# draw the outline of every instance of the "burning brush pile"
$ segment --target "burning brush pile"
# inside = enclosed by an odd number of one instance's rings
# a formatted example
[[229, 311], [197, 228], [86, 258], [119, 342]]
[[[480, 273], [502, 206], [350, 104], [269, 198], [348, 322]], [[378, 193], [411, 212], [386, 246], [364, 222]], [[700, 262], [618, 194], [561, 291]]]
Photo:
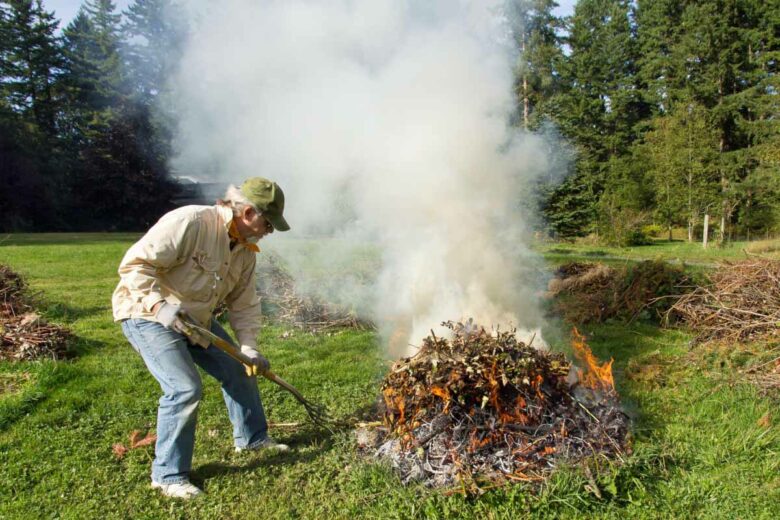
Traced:
[[63, 327], [46, 323], [34, 310], [29, 290], [23, 278], [7, 266], [0, 264], [0, 359], [17, 360], [28, 360], [44, 358], [57, 359], [65, 357], [67, 349], [67, 343], [72, 334]]
[[396, 364], [381, 386], [384, 402], [383, 419], [388, 433], [374, 443], [376, 456], [389, 459], [399, 472], [404, 483], [422, 481], [431, 486], [468, 485], [539, 480], [560, 461], [576, 461], [595, 455], [617, 456], [625, 450], [628, 421], [620, 407], [611, 379], [611, 363], [602, 367], [597, 364], [584, 343], [580, 342], [583, 361], [593, 363], [588, 371], [580, 375], [562, 355], [544, 352], [518, 341], [513, 331], [491, 333], [477, 325], [447, 322], [445, 326], [452, 330], [452, 340], [429, 335], [417, 354]]

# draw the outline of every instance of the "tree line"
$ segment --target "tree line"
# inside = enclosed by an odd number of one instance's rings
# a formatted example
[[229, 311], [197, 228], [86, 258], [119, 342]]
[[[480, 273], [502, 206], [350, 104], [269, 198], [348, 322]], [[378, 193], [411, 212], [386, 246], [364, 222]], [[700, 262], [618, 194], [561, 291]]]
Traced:
[[[700, 237], [706, 215], [719, 240], [775, 233], [780, 225], [780, 108], [777, 70], [780, 53], [780, 0], [579, 0], [571, 17], [556, 17], [554, 0], [506, 0], [503, 10], [517, 54], [514, 73], [517, 111], [511, 123], [531, 132], [553, 127], [564, 138], [558, 153], [571, 156], [563, 180], [540, 184], [536, 197], [548, 232], [559, 239], [594, 234], [611, 243], [638, 243], [651, 234], [684, 227], [690, 240]], [[136, 0], [121, 14], [111, 0], [86, 0], [77, 16], [59, 33], [58, 22], [39, 0], [0, 0], [0, 231], [143, 229], [169, 208], [176, 189], [168, 170], [174, 124], [169, 78], [176, 70], [189, 29], [181, 5], [174, 0]]]
[[668, 232], [677, 227], [686, 228], [689, 241], [699, 238], [706, 215], [718, 240], [776, 233], [780, 220], [780, 87], [777, 71], [780, 54], [780, 0], [578, 0], [573, 16], [562, 20], [552, 15], [556, 4], [551, 0], [512, 0], [507, 9], [517, 47], [525, 52], [519, 55], [516, 74], [519, 126], [534, 130], [551, 121], [574, 148], [574, 159], [564, 182], [543, 187], [539, 201], [552, 234], [566, 238], [594, 233], [608, 242], [625, 244], [645, 241], [648, 232]]
[[170, 205], [176, 186], [168, 178], [167, 161], [170, 155], [173, 124], [172, 114], [165, 110], [168, 80], [178, 60], [187, 28], [169, 21], [185, 19], [175, 14], [178, 5], [168, 0], [137, 0], [121, 14], [110, 0], [86, 0], [75, 18], [62, 31], [58, 31], [59, 22], [40, 0], [0, 1], [0, 231], [75, 230], [138, 230], [155, 221]]

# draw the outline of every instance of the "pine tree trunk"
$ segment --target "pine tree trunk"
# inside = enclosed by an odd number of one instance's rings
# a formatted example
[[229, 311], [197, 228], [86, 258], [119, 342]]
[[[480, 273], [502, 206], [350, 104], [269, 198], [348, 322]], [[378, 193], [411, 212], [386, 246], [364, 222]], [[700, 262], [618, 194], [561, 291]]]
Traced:
[[688, 218], [688, 228], [687, 239], [688, 243], [693, 243], [693, 230], [695, 223], [696, 214], [694, 213], [693, 200], [693, 179], [694, 175], [693, 170], [693, 164], [692, 151], [693, 149], [691, 132], [689, 130], [688, 135], [688, 157], [687, 180], [688, 198], [687, 202]]
[[[529, 103], [528, 88], [527, 71], [527, 67], [524, 66], [522, 84], [523, 82], [523, 121], [524, 129], [528, 130], [529, 124]], [[521, 51], [522, 53], [522, 59], [525, 60], [526, 44], [526, 38], [523, 34], [522, 47]]]
[[694, 235], [695, 221], [692, 215], [689, 218], [687, 228], [687, 241], [692, 244], [694, 237]]
[[[725, 147], [725, 137], [723, 127], [720, 128], [719, 151], [719, 164], [722, 201], [719, 243], [722, 244], [726, 241], [726, 217], [728, 206], [727, 196], [726, 192], [727, 188], [727, 177], [722, 165], [723, 164], [722, 157]], [[718, 105], [721, 106], [723, 102], [723, 78], [721, 75], [718, 82], [718, 93], [719, 97], [718, 101]]]

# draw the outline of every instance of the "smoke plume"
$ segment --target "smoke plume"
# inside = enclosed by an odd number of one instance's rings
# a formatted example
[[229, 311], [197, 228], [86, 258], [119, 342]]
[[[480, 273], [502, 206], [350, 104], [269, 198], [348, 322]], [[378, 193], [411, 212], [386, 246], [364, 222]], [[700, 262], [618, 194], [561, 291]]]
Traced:
[[[535, 256], [527, 249], [526, 222], [522, 203], [538, 178], [549, 173], [549, 142], [541, 137], [521, 133], [507, 125], [514, 106], [511, 46], [500, 8], [484, 1], [427, 0], [423, 2], [391, 0], [226, 0], [190, 2], [196, 28], [187, 47], [175, 88], [181, 114], [175, 166], [179, 172], [204, 172], [223, 181], [237, 182], [257, 174], [276, 180], [285, 189], [291, 238], [326, 234], [339, 239], [337, 248], [315, 247], [330, 254], [327, 262], [332, 265], [345, 244], [373, 243], [381, 256], [379, 276], [369, 284], [353, 278], [343, 288], [379, 324], [393, 355], [408, 354], [407, 345], [413, 345], [444, 320], [472, 317], [481, 324], [519, 327], [528, 336], [542, 324], [535, 295], [538, 284]], [[267, 242], [280, 241], [280, 234], [274, 234]]]

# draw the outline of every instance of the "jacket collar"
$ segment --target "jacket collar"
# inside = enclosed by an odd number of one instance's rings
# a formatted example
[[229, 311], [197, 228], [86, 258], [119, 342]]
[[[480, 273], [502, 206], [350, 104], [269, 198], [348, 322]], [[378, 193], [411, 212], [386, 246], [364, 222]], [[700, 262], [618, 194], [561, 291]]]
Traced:
[[238, 231], [237, 227], [233, 219], [233, 213], [231, 208], [224, 206], [218, 205], [217, 208], [220, 216], [223, 220], [230, 239], [231, 243], [236, 243], [242, 245], [251, 251], [258, 253], [260, 250], [256, 243], [243, 238]]

